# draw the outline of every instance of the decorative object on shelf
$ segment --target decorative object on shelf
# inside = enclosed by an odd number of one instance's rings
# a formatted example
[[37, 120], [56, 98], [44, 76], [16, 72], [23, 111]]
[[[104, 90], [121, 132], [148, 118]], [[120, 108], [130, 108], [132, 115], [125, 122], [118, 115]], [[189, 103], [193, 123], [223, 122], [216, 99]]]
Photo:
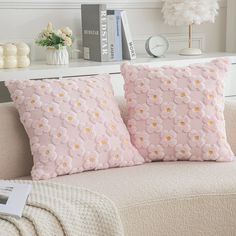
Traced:
[[54, 29], [52, 23], [48, 23], [48, 24], [47, 28], [42, 31], [39, 35], [37, 41], [36, 39], [36, 44], [43, 47], [47, 47], [46, 54], [46, 56], [47, 64], [54, 65], [58, 65], [69, 64], [69, 55], [67, 49], [67, 47], [71, 47], [73, 42], [73, 36], [72, 38], [73, 33], [71, 29], [69, 27], [65, 27], [57, 30]]
[[0, 45], [0, 69], [4, 68], [3, 54], [3, 45]]
[[145, 44], [145, 48], [147, 53], [151, 56], [156, 57], [161, 57], [166, 53], [169, 48], [169, 43], [166, 37], [162, 36], [163, 35], [159, 35], [157, 36], [152, 36], [148, 38]]
[[0, 45], [0, 69], [7, 68], [5, 69], [18, 68], [24, 68], [29, 66], [30, 65], [30, 61], [29, 56], [30, 50], [29, 46], [25, 43], [23, 42], [19, 42], [21, 43], [7, 43], [3, 45]]
[[20, 42], [22, 43], [19, 43], [15, 44], [17, 48], [17, 57], [18, 67], [23, 68], [28, 67], [30, 65], [30, 61], [28, 56], [30, 52], [30, 49], [28, 45], [27, 44]]
[[69, 55], [66, 47], [65, 46], [58, 49], [52, 47], [48, 47], [46, 53], [46, 58], [47, 64], [56, 65], [62, 65], [69, 64]]
[[217, 0], [190, 0], [192, 1], [186, 0], [178, 0], [180, 1], [172, 0], [163, 0], [164, 2], [162, 10], [163, 16], [166, 24], [177, 26], [184, 25], [189, 25], [189, 47], [180, 51], [180, 55], [200, 55], [203, 53], [200, 49], [192, 47], [192, 26], [195, 24], [199, 25], [205, 22], [210, 22], [214, 23], [215, 17], [218, 13], [219, 6]]

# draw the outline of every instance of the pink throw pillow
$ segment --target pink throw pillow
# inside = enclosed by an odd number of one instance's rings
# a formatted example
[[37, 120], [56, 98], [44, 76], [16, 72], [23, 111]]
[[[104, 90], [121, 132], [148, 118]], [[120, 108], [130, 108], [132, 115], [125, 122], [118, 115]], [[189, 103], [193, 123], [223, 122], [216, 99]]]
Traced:
[[145, 162], [139, 154], [137, 150], [133, 147], [130, 141], [130, 137], [125, 125], [122, 120], [119, 109], [114, 97], [109, 75], [91, 77], [62, 80], [44, 80], [40, 81], [24, 80], [13, 80], [5, 83], [8, 88], [15, 105], [19, 112], [21, 121], [25, 128], [30, 140], [31, 149], [34, 160], [34, 165], [31, 173], [34, 180], [47, 179], [62, 175], [75, 173], [84, 171], [136, 165]]
[[125, 95], [128, 107], [128, 117], [127, 126], [131, 136], [131, 140], [134, 145], [147, 162], [160, 160], [167, 161], [185, 160], [198, 161], [210, 160], [219, 161], [231, 161], [233, 158], [233, 154], [227, 140], [226, 136], [224, 114], [223, 116], [224, 104], [223, 87], [229, 66], [228, 59], [220, 59], [204, 64], [196, 64], [181, 68], [168, 66], [152, 68], [144, 65], [137, 66], [126, 63], [121, 66], [122, 74], [125, 80]]

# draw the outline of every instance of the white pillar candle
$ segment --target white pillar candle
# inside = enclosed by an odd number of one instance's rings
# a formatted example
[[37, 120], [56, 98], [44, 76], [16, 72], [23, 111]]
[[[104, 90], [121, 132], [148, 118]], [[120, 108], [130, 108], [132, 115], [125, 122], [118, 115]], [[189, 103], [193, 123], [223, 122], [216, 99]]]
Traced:
[[4, 68], [4, 62], [3, 57], [0, 56], [0, 69]]
[[4, 51], [4, 55], [8, 57], [9, 56], [16, 56], [17, 54], [17, 48], [14, 44], [8, 43], [3, 46]]
[[4, 68], [16, 68], [17, 66], [17, 57], [15, 56], [5, 56], [4, 59]]
[[3, 57], [3, 47], [4, 46], [0, 45], [0, 57]]
[[29, 66], [30, 65], [30, 61], [28, 57], [26, 56], [18, 56], [17, 59], [19, 69], [20, 68], [24, 68]]
[[3, 55], [3, 48], [0, 44], [0, 68], [1, 70], [4, 66]]
[[30, 51], [30, 49], [28, 45], [26, 43], [22, 42], [21, 43], [17, 43], [16, 45], [17, 49], [17, 55], [20, 56], [25, 56], [29, 55]]

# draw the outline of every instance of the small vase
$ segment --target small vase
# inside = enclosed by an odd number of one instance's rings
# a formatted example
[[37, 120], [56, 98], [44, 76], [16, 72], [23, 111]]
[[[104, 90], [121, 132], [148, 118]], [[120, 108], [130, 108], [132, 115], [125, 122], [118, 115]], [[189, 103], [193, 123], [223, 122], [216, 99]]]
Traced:
[[66, 47], [63, 47], [59, 49], [51, 48], [47, 48], [46, 54], [46, 58], [47, 64], [52, 65], [62, 65], [69, 64], [69, 57], [68, 52]]

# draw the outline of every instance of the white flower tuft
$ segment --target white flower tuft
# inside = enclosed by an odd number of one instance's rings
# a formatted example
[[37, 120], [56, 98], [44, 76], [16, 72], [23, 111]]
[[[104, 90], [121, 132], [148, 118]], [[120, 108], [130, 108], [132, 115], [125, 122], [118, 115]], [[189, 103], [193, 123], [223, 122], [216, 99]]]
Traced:
[[176, 26], [183, 25], [196, 24], [200, 24], [204, 22], [213, 22], [215, 21], [215, 17], [218, 13], [219, 6], [217, 0], [162, 0], [164, 1], [162, 11], [164, 19], [167, 24]]

